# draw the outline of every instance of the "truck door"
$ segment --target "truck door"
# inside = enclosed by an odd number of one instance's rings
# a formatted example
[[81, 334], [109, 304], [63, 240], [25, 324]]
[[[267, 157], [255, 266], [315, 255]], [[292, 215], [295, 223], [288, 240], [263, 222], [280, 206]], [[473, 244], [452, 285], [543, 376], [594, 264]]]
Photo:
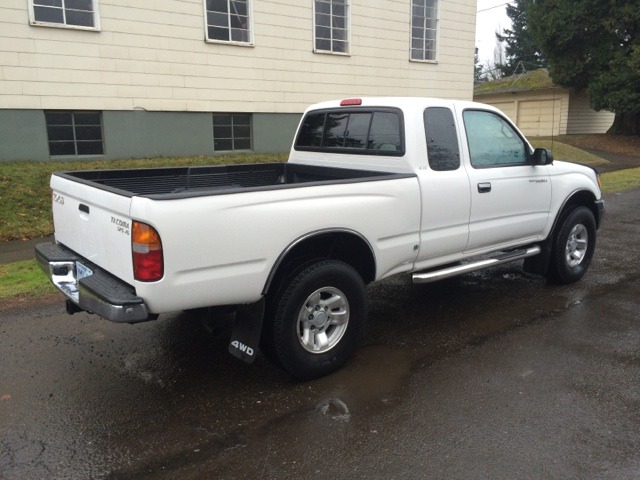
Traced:
[[468, 241], [468, 225], [470, 213], [470, 187], [468, 175], [461, 162], [460, 153], [460, 145], [453, 113], [451, 109], [446, 107], [429, 107], [424, 110], [423, 114], [428, 166], [421, 162], [418, 174], [422, 197], [421, 232], [420, 251], [415, 265], [416, 269], [430, 267], [430, 260], [458, 254], [463, 251]]
[[471, 184], [471, 213], [469, 225], [469, 238], [466, 251], [471, 252], [489, 247], [501, 247], [537, 241], [548, 223], [551, 198], [551, 185], [547, 166], [533, 166], [530, 160], [529, 146], [510, 123], [500, 115], [491, 111], [469, 109], [462, 112], [463, 122], [467, 138], [468, 160], [465, 164]]

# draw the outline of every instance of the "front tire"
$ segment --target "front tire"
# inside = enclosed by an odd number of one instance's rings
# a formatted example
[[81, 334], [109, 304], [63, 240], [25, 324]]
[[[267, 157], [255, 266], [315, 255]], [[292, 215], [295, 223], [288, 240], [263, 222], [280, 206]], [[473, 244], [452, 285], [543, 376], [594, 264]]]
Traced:
[[365, 293], [365, 286], [358, 272], [350, 266], [338, 260], [326, 260], [311, 264], [292, 278], [288, 284], [276, 294], [274, 301], [275, 311], [269, 337], [271, 349], [278, 363], [290, 374], [301, 381], [320, 377], [333, 372], [342, 367], [355, 351], [360, 341], [367, 315], [367, 305]]
[[596, 223], [592, 212], [586, 207], [578, 207], [567, 214], [560, 227], [555, 238], [550, 267], [550, 276], [558, 282], [567, 284], [575, 282], [581, 279], [588, 269], [595, 250], [596, 240]]

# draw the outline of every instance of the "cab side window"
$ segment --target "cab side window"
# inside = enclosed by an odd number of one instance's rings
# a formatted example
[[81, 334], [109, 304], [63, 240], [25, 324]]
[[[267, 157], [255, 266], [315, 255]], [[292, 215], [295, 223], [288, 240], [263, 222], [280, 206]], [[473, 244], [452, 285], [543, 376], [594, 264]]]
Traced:
[[455, 124], [452, 112], [450, 109], [442, 107], [431, 107], [424, 110], [424, 123], [427, 146], [427, 152], [430, 168], [435, 171], [446, 171], [459, 169], [460, 161], [458, 141]]
[[492, 112], [476, 110], [466, 110], [463, 114], [465, 128], [467, 137], [471, 163], [474, 168], [482, 168], [502, 166], [515, 166], [528, 164], [528, 158], [526, 144], [506, 120]]

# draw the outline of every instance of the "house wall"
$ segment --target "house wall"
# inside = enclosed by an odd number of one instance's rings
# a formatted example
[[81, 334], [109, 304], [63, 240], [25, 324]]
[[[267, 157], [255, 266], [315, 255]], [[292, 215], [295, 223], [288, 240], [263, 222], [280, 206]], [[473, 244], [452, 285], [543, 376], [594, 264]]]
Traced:
[[562, 135], [567, 133], [567, 129], [569, 114], [569, 91], [562, 89], [549, 90], [522, 92], [512, 92], [497, 94], [485, 94], [476, 96], [473, 100], [494, 106], [504, 112], [518, 127], [525, 135], [534, 137], [539, 136]]
[[[17, 115], [23, 120], [41, 118], [33, 112], [48, 110], [95, 110], [104, 112], [104, 135], [121, 135], [120, 147], [104, 148], [129, 156], [142, 154], [152, 147], [122, 142], [132, 137], [124, 126], [108, 126], [108, 117], [127, 112], [125, 124], [141, 129], [140, 138], [159, 139], [149, 134], [157, 121], [162, 124], [176, 120], [181, 129], [193, 123], [202, 134], [206, 131], [198, 114], [216, 112], [248, 112], [254, 114], [254, 150], [263, 145], [269, 151], [286, 151], [292, 140], [284, 141], [306, 106], [317, 101], [354, 96], [433, 96], [471, 100], [476, 0], [440, 0], [438, 55], [437, 62], [409, 61], [411, 0], [351, 0], [351, 46], [349, 55], [313, 53], [313, 2], [296, 0], [253, 0], [253, 46], [243, 46], [206, 42], [203, 0], [99, 0], [100, 32], [29, 25], [28, 0], [3, 0], [0, 5], [0, 110], [6, 118]], [[13, 143], [0, 149], [0, 160], [22, 158], [36, 146]], [[185, 133], [185, 152], [198, 150], [200, 154], [210, 153], [209, 141]], [[187, 112], [193, 117], [141, 115], [136, 112]], [[2, 122], [0, 138], [13, 139], [13, 127]], [[31, 131], [37, 129], [37, 143], [44, 143], [42, 125], [34, 120]], [[256, 114], [287, 114], [280, 119], [261, 120]], [[142, 120], [151, 122], [140, 126]]]
[[592, 134], [606, 133], [613, 123], [616, 114], [605, 111], [597, 112], [591, 108], [587, 92], [571, 93], [569, 113], [569, 122], [567, 128], [567, 134]]
[[[93, 157], [108, 160], [116, 159], [208, 155], [213, 155], [212, 119], [210, 113], [181, 112], [104, 111], [102, 115], [104, 142], [104, 155]], [[50, 159], [44, 114], [42, 110], [28, 110], [0, 109], [0, 159], [32, 161], [45, 161]], [[286, 152], [290, 149], [295, 131], [301, 117], [301, 114], [279, 114], [257, 113], [252, 115], [254, 132], [252, 150], [263, 153], [277, 153]], [[56, 160], [78, 159], [70, 156], [55, 156]]]

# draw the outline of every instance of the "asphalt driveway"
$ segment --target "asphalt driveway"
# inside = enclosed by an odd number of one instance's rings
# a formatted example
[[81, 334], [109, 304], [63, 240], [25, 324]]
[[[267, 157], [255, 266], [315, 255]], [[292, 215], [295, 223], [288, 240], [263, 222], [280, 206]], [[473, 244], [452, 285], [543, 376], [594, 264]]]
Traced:
[[212, 330], [206, 316], [162, 315], [158, 321], [134, 325], [115, 325], [84, 313], [70, 316], [63, 313], [63, 299], [23, 302], [0, 312], [0, 479], [86, 478], [133, 479], [379, 478], [490, 479], [640, 479], [640, 305], [640, 250], [636, 244], [640, 234], [640, 189], [607, 196], [607, 213], [592, 268], [581, 282], [568, 286], [549, 285], [541, 278], [523, 273], [518, 263], [430, 285], [413, 285], [403, 276], [370, 286], [371, 314], [365, 344], [344, 370], [315, 382], [297, 383], [262, 359], [248, 367], [226, 354], [226, 333]]

